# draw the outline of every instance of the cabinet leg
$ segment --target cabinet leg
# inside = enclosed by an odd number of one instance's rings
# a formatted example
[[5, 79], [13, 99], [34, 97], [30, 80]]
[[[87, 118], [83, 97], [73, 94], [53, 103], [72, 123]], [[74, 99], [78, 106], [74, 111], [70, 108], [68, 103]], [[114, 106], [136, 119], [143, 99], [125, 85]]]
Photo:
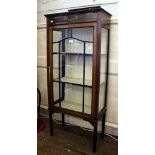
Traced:
[[50, 136], [53, 136], [53, 121], [51, 112], [49, 112], [49, 119], [50, 131]]
[[64, 126], [65, 125], [64, 120], [64, 113], [62, 113], [62, 126]]
[[105, 113], [102, 118], [102, 129], [101, 138], [104, 138], [105, 125]]
[[94, 127], [93, 136], [93, 152], [96, 152], [96, 148], [97, 138], [97, 123], [98, 122], [94, 123]]

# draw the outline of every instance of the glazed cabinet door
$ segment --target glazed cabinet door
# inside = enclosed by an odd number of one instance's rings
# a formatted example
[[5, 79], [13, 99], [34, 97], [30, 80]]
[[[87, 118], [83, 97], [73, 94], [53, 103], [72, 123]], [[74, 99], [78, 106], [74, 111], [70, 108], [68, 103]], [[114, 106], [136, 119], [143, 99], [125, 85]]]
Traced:
[[52, 30], [52, 53], [51, 53], [53, 61], [53, 75], [52, 79], [53, 85], [54, 101], [53, 105], [57, 107], [88, 114], [91, 114], [92, 106], [92, 67], [93, 53], [94, 31], [94, 27], [76, 27], [60, 28], [56, 26]]

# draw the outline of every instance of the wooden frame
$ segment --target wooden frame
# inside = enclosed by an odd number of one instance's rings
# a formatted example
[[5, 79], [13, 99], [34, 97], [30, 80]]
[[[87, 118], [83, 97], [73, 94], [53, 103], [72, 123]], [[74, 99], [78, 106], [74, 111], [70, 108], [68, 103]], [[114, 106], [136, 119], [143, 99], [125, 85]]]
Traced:
[[[64, 125], [64, 115], [67, 114], [83, 119], [89, 122], [94, 126], [93, 139], [93, 146], [92, 148], [93, 152], [96, 152], [97, 130], [98, 121], [101, 117], [102, 119], [102, 132], [101, 136], [104, 137], [105, 119], [106, 113], [107, 97], [108, 81], [109, 59], [109, 28], [107, 24], [108, 19], [110, 24], [110, 17], [111, 15], [109, 14], [101, 8], [100, 7], [96, 7], [94, 8], [85, 8], [84, 11], [79, 10], [71, 11], [71, 13], [63, 13], [59, 14], [45, 15], [47, 19], [47, 70], [47, 74], [48, 96], [49, 115], [50, 125], [50, 134], [53, 135], [53, 127], [52, 114], [55, 113], [62, 113], [62, 125]], [[53, 89], [53, 52], [51, 47], [53, 40], [52, 42], [53, 36], [53, 29], [75, 28], [84, 28], [87, 27], [93, 27], [93, 51], [92, 60], [93, 64], [92, 69], [92, 85], [91, 114], [81, 113], [83, 112], [74, 111], [60, 107], [55, 106], [54, 102]], [[100, 112], [98, 112], [99, 105], [99, 101], [100, 71], [100, 67], [101, 45], [101, 29], [104, 25], [104, 21], [106, 21], [105, 23], [108, 30], [108, 43], [106, 65], [106, 76], [105, 93], [104, 106]], [[78, 15], [79, 13], [81, 18], [86, 12], [87, 14], [89, 12], [93, 13], [92, 12], [96, 14], [96, 20], [94, 17], [92, 22], [90, 18], [88, 23], [87, 21], [81, 24], [81, 19], [80, 19], [78, 23]], [[73, 23], [70, 20], [67, 24], [66, 21], [72, 14], [73, 18], [75, 13], [76, 15], [76, 19]], [[63, 25], [61, 22], [61, 18], [59, 19], [59, 23], [54, 22], [55, 18], [61, 16], [63, 17]]]

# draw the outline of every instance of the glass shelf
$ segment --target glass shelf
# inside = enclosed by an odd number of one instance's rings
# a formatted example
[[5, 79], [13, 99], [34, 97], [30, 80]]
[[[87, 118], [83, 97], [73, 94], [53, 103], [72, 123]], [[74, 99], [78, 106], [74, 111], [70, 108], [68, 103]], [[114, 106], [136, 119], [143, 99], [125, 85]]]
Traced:
[[[53, 52], [53, 54], [57, 54], [66, 55], [84, 55], [84, 53], [80, 52], [82, 53], [70, 52]], [[92, 56], [94, 54], [92, 53], [85, 53], [85, 55], [89, 55]], [[101, 55], [105, 55], [106, 57], [106, 54], [105, 53], [101, 53]]]
[[[66, 77], [62, 77], [61, 79], [60, 77], [60, 82], [72, 84], [77, 85], [83, 85], [83, 79], [77, 78]], [[92, 80], [86, 79], [85, 80], [85, 86], [90, 87], [92, 87]], [[100, 80], [100, 85], [104, 84], [105, 80]], [[59, 82], [59, 81], [58, 77], [57, 79], [53, 79], [53, 82]]]
[[[82, 108], [81, 104], [73, 102], [71, 102], [63, 100], [62, 102], [61, 100], [61, 108], [67, 109], [79, 112], [82, 112]], [[91, 104], [89, 105], [85, 105], [84, 113], [90, 114], [91, 112]], [[56, 104], [54, 105], [59, 107], [59, 103]]]
[[[53, 54], [57, 54], [66, 55], [84, 55], [84, 53], [80, 52], [82, 53], [70, 52], [53, 52]], [[92, 55], [92, 53], [85, 53], [85, 55]]]
[[[65, 101], [67, 100], [63, 100], [59, 102], [61, 102], [61, 108], [68, 109], [73, 111], [82, 112], [82, 108], [81, 104], [75, 102]], [[89, 114], [91, 113], [91, 104], [89, 105], [85, 105], [84, 112], [84, 113]], [[59, 107], [59, 103], [58, 103], [56, 104], [54, 105], [58, 107]], [[103, 107], [99, 107], [99, 112], [102, 108]]]

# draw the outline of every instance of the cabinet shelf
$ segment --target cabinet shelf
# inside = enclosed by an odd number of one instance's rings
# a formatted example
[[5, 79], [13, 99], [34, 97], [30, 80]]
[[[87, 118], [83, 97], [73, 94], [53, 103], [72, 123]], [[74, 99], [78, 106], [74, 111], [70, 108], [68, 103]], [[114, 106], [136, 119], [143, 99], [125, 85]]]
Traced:
[[[66, 83], [70, 84], [83, 86], [83, 79], [77, 78], [66, 77], [62, 77], [61, 79], [60, 77], [60, 82], [62, 83]], [[86, 79], [85, 80], [85, 85], [84, 86], [88, 87], [92, 87], [92, 80]], [[55, 79], [53, 79], [53, 82], [59, 82], [59, 78]], [[102, 80], [100, 81], [100, 85], [103, 84], [104, 84], [104, 82], [106, 81]]]
[[[83, 55], [92, 56], [94, 54], [92, 53], [87, 53], [83, 54], [85, 53], [81, 53], [69, 52], [53, 52], [53, 54], [67, 55]], [[105, 55], [106, 57], [106, 54], [105, 53], [101, 53], [101, 55]]]
[[[80, 53], [70, 52], [53, 52], [53, 54], [57, 54], [66, 55], [84, 55], [84, 53]], [[92, 55], [92, 53], [85, 53], [85, 55]]]
[[[82, 105], [79, 103], [71, 102], [63, 100], [62, 102], [61, 100], [61, 108], [67, 109], [79, 112], [82, 112]], [[85, 105], [84, 109], [84, 113], [90, 114], [91, 112], [91, 105]], [[59, 103], [58, 103], [54, 106], [59, 106]]]

